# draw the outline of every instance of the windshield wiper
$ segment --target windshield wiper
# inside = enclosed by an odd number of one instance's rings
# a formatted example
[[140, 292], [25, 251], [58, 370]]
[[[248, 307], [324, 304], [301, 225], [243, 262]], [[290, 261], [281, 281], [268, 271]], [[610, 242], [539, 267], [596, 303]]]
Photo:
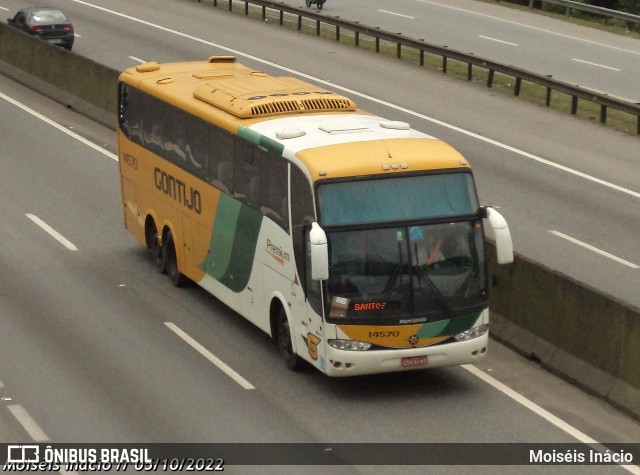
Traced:
[[423, 271], [420, 265], [416, 265], [415, 268], [417, 274], [421, 281], [425, 283], [427, 286], [433, 293], [438, 301], [444, 309], [446, 314], [450, 318], [456, 317], [452, 308], [449, 304], [446, 298], [430, 278], [425, 271]]
[[386, 298], [396, 287], [396, 282], [403, 269], [405, 265], [403, 261], [402, 254], [402, 246], [401, 242], [398, 242], [398, 262], [395, 266], [393, 271], [390, 276], [383, 290], [383, 294]]

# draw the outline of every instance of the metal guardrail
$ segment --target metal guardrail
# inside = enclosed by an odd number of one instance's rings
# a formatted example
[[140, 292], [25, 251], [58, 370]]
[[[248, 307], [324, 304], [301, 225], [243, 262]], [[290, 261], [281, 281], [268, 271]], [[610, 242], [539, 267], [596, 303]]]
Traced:
[[640, 16], [633, 14], [587, 4], [571, 0], [529, 0], [529, 8], [533, 8], [535, 2], [548, 3], [560, 6], [565, 7], [565, 15], [570, 16], [572, 10], [584, 11], [585, 12], [595, 14], [609, 18], [614, 18], [626, 21], [635, 24], [640, 24]]
[[[423, 41], [405, 37], [400, 33], [394, 33], [335, 17], [327, 16], [316, 11], [303, 9], [268, 0], [235, 0], [244, 4], [244, 14], [249, 16], [249, 5], [256, 5], [262, 9], [262, 19], [266, 21], [267, 9], [278, 12], [280, 25], [284, 24], [285, 14], [297, 18], [297, 29], [302, 30], [303, 18], [316, 24], [316, 35], [320, 36], [322, 24], [335, 28], [335, 40], [340, 42], [341, 30], [353, 31], [355, 45], [359, 46], [362, 35], [375, 39], [375, 51], [380, 53], [380, 42], [384, 41], [396, 44], [396, 56], [401, 59], [403, 46], [419, 51], [420, 66], [424, 65], [425, 53], [442, 57], [442, 70], [446, 74], [449, 58], [467, 65], [467, 80], [473, 80], [473, 66], [488, 70], [486, 86], [492, 88], [495, 72], [515, 78], [514, 95], [519, 97], [523, 80], [546, 88], [546, 105], [550, 107], [552, 90], [571, 96], [571, 114], [577, 114], [579, 99], [600, 105], [600, 115], [599, 119], [602, 124], [606, 124], [608, 108], [636, 116], [636, 134], [640, 135], [640, 105], [629, 101], [574, 85], [546, 76], [511, 66], [505, 65], [470, 54], [461, 52], [447, 47], [430, 44]], [[232, 12], [234, 0], [213, 0], [214, 7], [225, 3]], [[561, 2], [567, 2], [567, 0], [550, 0]]]

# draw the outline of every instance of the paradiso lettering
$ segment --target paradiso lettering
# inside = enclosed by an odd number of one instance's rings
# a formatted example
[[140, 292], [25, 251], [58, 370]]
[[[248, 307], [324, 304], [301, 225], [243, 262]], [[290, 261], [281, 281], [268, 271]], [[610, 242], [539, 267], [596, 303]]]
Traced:
[[191, 210], [194, 210], [196, 213], [201, 214], [202, 199], [199, 191], [191, 187], [187, 188], [185, 183], [157, 167], [154, 170], [154, 176], [156, 188]]

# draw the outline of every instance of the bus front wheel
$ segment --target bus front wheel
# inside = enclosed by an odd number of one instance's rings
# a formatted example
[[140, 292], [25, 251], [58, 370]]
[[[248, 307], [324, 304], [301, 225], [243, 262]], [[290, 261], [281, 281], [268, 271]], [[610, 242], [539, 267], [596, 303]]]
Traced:
[[179, 287], [183, 286], [186, 282], [187, 278], [179, 270], [175, 245], [171, 231], [167, 231], [162, 247], [163, 262], [165, 262], [167, 274], [174, 286]]
[[282, 360], [287, 368], [292, 371], [296, 371], [301, 369], [301, 361], [297, 354], [293, 351], [290, 328], [286, 313], [281, 307], [278, 319], [277, 341], [280, 355]]

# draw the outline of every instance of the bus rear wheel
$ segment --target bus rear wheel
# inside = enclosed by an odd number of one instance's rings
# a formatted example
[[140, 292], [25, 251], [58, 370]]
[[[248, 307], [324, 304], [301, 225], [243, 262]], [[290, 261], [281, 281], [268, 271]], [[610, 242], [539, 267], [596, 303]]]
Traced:
[[160, 241], [158, 232], [154, 222], [147, 225], [145, 232], [146, 244], [155, 265], [161, 273], [165, 274], [167, 271], [162, 248]]
[[187, 278], [179, 271], [175, 246], [171, 231], [167, 231], [162, 248], [163, 261], [165, 262], [167, 275], [174, 286], [179, 287], [183, 286], [187, 282]]
[[281, 359], [289, 370], [294, 371], [300, 370], [302, 366], [302, 362], [298, 355], [293, 351], [290, 328], [286, 313], [282, 307], [278, 316], [277, 337], [277, 342]]

